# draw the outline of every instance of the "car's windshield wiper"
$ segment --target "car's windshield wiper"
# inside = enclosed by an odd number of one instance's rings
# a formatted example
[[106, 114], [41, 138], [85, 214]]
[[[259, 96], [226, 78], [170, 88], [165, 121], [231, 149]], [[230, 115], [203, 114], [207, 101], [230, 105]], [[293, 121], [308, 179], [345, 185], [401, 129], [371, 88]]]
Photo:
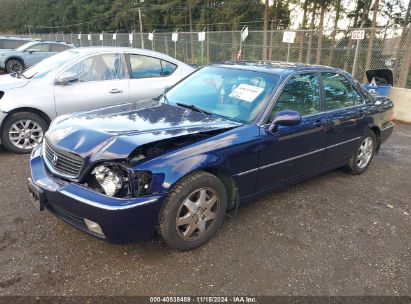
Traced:
[[208, 115], [212, 115], [212, 113], [200, 108], [193, 104], [186, 104], [178, 102], [177, 101], [176, 105], [179, 106], [189, 109], [193, 111], [195, 111]]
[[22, 78], [22, 77], [26, 79], [28, 79], [27, 77], [20, 72], [14, 72], [11, 74], [9, 74], [13, 77], [18, 78]]
[[169, 101], [167, 97], [166, 92], [163, 92], [162, 96], [164, 101], [165, 101], [166, 104], [169, 104]]

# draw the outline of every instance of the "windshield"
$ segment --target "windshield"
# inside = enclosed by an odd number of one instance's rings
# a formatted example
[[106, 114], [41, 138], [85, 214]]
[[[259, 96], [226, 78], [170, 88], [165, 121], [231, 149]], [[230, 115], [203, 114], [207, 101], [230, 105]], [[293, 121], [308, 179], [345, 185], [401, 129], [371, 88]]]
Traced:
[[169, 90], [163, 98], [162, 102], [174, 105], [200, 109], [202, 112], [243, 123], [251, 123], [265, 109], [269, 101], [268, 97], [271, 93], [279, 80], [279, 75], [268, 73], [229, 68], [217, 67], [205, 67], [190, 76]]
[[17, 51], [22, 52], [34, 45], [38, 44], [38, 42], [30, 42], [26, 43], [15, 49]]
[[72, 50], [68, 50], [45, 59], [32, 67], [23, 72], [23, 76], [27, 78], [31, 78], [36, 79], [41, 78], [48, 74], [50, 71], [59, 67], [73, 59], [78, 53]]

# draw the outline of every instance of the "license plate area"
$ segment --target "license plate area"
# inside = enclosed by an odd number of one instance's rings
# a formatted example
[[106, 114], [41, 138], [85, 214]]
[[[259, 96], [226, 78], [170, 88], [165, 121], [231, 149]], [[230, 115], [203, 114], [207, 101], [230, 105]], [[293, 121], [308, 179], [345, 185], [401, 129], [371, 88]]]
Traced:
[[30, 199], [39, 211], [43, 211], [44, 210], [45, 196], [44, 192], [40, 188], [35, 185], [34, 184], [30, 178], [28, 180], [28, 187], [29, 195]]

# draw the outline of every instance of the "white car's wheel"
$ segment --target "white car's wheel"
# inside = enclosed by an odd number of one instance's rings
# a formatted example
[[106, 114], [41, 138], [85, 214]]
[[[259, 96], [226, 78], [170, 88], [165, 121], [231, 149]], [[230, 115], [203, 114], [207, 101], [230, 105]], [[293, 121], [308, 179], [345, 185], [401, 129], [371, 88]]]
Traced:
[[33, 148], [42, 142], [44, 135], [48, 128], [48, 124], [44, 119], [37, 115], [29, 112], [22, 112], [13, 114], [5, 120], [2, 129], [2, 142], [5, 148], [12, 152], [21, 153], [30, 153]]

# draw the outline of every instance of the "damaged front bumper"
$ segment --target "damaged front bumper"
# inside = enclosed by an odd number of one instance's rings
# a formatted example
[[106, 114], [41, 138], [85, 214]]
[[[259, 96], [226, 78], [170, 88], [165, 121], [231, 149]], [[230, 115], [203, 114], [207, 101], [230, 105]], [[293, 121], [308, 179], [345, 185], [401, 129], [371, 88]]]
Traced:
[[[96, 192], [79, 184], [63, 180], [53, 176], [46, 168], [41, 153], [41, 146], [34, 149], [30, 160], [31, 176], [28, 181], [28, 187], [31, 199], [36, 205], [39, 210], [45, 209], [79, 229], [88, 233], [100, 239], [113, 243], [128, 243], [151, 238], [155, 231], [159, 212], [164, 198], [163, 195], [153, 195], [141, 197], [123, 199], [110, 197]], [[101, 229], [102, 233], [97, 233], [86, 223], [91, 221], [98, 224]]]

